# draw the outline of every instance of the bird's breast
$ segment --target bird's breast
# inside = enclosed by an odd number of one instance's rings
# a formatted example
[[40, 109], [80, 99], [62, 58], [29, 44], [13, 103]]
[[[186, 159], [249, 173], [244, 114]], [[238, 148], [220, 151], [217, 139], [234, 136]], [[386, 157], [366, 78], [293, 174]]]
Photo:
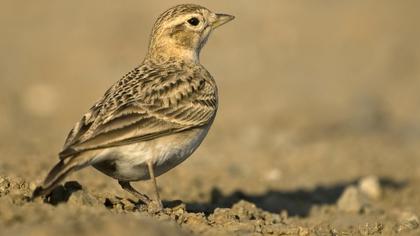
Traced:
[[118, 147], [109, 148], [104, 150], [95, 157], [93, 162], [93, 166], [100, 171], [110, 176], [119, 180], [132, 181], [145, 180], [150, 178], [148, 171], [147, 163], [152, 161], [156, 177], [170, 170], [185, 160], [196, 150], [203, 140], [208, 132], [209, 126], [206, 126], [162, 137], [156, 139]]

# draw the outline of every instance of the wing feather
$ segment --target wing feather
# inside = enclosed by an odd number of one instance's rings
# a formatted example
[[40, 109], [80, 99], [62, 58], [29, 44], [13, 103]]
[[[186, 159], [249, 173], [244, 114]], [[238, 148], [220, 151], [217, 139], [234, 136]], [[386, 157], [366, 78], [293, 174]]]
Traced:
[[164, 73], [157, 73], [157, 70], [149, 65], [138, 68], [129, 73], [115, 84], [105, 93], [104, 97], [91, 108], [74, 127], [68, 136], [60, 156], [61, 159], [69, 157], [84, 151], [123, 145], [144, 141], [206, 125], [213, 121], [217, 108], [217, 90], [214, 80], [206, 70], [201, 67], [189, 70], [173, 67], [166, 69]]

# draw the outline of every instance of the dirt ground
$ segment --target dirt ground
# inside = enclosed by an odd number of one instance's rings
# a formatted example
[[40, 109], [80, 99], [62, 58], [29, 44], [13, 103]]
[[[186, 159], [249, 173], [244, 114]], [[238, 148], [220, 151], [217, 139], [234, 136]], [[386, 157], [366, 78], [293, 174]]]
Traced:
[[[216, 120], [207, 138], [190, 159], [157, 179], [165, 207], [163, 212], [153, 212], [121, 189], [116, 181], [91, 168], [87, 168], [72, 175], [45, 200], [29, 201], [31, 193], [58, 159], [57, 155], [70, 128], [110, 85], [140, 62], [146, 51], [148, 35], [156, 15], [180, 1], [157, 1], [146, 3], [139, 1], [32, 1], [22, 2], [5, 0], [0, 10], [0, 208], [0, 235], [281, 235], [420, 235], [420, 52], [419, 1], [250, 1], [195, 1], [216, 11], [233, 14], [238, 18], [214, 32], [201, 56], [201, 61], [217, 80], [220, 96], [220, 106]], [[134, 184], [137, 189], [153, 197], [152, 185], [147, 181]]]

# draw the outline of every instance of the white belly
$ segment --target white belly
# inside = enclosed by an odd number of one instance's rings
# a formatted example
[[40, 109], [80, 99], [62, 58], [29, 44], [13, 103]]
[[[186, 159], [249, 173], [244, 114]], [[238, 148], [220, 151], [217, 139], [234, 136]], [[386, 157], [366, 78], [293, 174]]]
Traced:
[[181, 163], [193, 153], [201, 143], [208, 131], [208, 127], [186, 131], [144, 142], [137, 143], [124, 146], [109, 148], [102, 151], [93, 159], [93, 166], [100, 171], [110, 176], [119, 180], [132, 181], [145, 180], [150, 178], [148, 171], [147, 163], [151, 162], [154, 167], [155, 176], [159, 176]]

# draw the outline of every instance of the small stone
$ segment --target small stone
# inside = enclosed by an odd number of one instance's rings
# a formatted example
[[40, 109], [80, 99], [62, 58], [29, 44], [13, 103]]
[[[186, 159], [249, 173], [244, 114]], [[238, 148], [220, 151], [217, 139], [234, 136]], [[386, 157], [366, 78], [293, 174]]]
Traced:
[[261, 218], [261, 215], [262, 211], [256, 207], [256, 205], [252, 203], [248, 202], [244, 200], [242, 200], [237, 203], [233, 205], [230, 213], [236, 218], [238, 218], [238, 220], [242, 222], [251, 220], [255, 220]]
[[281, 219], [286, 220], [284, 219], [288, 219], [288, 211], [284, 209], [280, 212], [280, 215]]
[[12, 193], [9, 195], [11, 200], [14, 205], [21, 206], [27, 203], [29, 199], [29, 198], [21, 193]]
[[182, 214], [186, 212], [186, 204], [181, 202], [179, 205], [173, 207], [172, 210], [174, 213], [178, 214]]
[[268, 171], [267, 172], [264, 177], [265, 177], [266, 180], [270, 181], [274, 181], [279, 180], [282, 176], [282, 174], [280, 170], [276, 168], [272, 169]]
[[410, 212], [402, 212], [399, 216], [399, 222], [396, 226], [396, 231], [398, 232], [415, 230], [415, 229], [419, 228], [420, 222], [419, 223], [419, 218], [414, 214]]
[[202, 213], [188, 213], [187, 216], [184, 221], [183, 226], [184, 226], [191, 229], [192, 230], [198, 235], [200, 235], [204, 233], [209, 231], [210, 227], [204, 214]]
[[306, 236], [310, 235], [310, 232], [308, 228], [300, 227], [298, 229], [298, 235], [301, 236]]
[[29, 185], [29, 189], [32, 191], [34, 191], [36, 189], [37, 185], [35, 183], [31, 182]]
[[362, 193], [369, 198], [373, 200], [377, 200], [381, 198], [382, 194], [382, 191], [379, 180], [376, 176], [369, 176], [365, 177], [359, 181], [358, 187], [361, 193]]
[[203, 224], [207, 225], [207, 222], [204, 214], [202, 213], [188, 213], [187, 217], [186, 218], [186, 222], [190, 224]]
[[264, 220], [264, 224], [267, 225], [277, 224], [280, 223], [284, 223], [284, 222], [279, 214], [272, 213], [268, 212], [262, 212], [260, 217]]
[[150, 214], [155, 215], [161, 212], [162, 211], [161, 207], [157, 201], [151, 201], [147, 206], [147, 212]]
[[209, 221], [213, 224], [223, 225], [229, 223], [238, 222], [239, 220], [238, 218], [231, 214], [230, 213], [230, 209], [222, 208], [216, 208], [213, 214], [209, 216]]
[[[166, 214], [159, 214], [155, 216], [157, 217], [156, 218], [160, 220], [161, 221], [170, 221], [172, 219], [170, 215]], [[144, 212], [139, 212], [142, 213], [146, 213]], [[147, 216], [148, 217], [149, 217], [148, 213]]]
[[361, 212], [362, 209], [365, 204], [364, 200], [358, 189], [354, 186], [348, 186], [344, 191], [340, 197], [337, 202], [338, 209], [345, 212], [353, 213], [357, 213]]
[[127, 199], [123, 199], [119, 202], [123, 205], [123, 209], [127, 211], [133, 211], [135, 208], [136, 207], [134, 203]]
[[10, 182], [5, 178], [0, 176], [0, 196], [8, 194], [7, 193], [7, 191], [10, 185]]

